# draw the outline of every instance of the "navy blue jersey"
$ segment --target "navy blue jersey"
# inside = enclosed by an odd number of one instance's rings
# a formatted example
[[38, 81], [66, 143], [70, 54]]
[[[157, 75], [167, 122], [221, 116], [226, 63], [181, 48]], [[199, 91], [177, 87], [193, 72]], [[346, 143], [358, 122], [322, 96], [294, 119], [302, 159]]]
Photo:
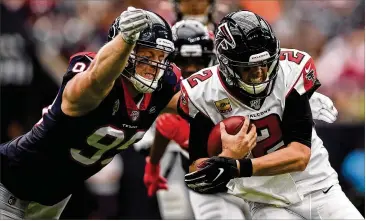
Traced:
[[79, 53], [71, 58], [69, 66], [60, 89], [53, 103], [40, 120], [28, 133], [0, 146], [1, 161], [1, 183], [16, 196], [24, 200], [35, 201], [45, 205], [52, 205], [58, 202], [70, 194], [75, 186], [96, 173], [112, 160], [115, 155], [140, 139], [153, 122], [160, 112], [168, 103], [172, 97], [179, 89], [180, 74], [177, 68], [173, 67], [173, 71], [166, 71], [162, 79], [163, 83], [161, 88], [151, 94], [144, 94], [141, 102], [137, 106], [124, 85], [127, 80], [122, 76], [117, 79], [112, 90], [96, 109], [81, 117], [71, 117], [64, 114], [61, 109], [62, 96], [66, 83], [78, 73], [86, 70], [96, 53]]

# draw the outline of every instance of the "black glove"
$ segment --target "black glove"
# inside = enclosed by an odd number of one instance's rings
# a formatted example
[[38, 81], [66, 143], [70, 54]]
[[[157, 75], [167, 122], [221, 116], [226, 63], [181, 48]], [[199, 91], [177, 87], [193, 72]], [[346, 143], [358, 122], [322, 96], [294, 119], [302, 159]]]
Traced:
[[237, 166], [236, 160], [230, 158], [214, 156], [198, 165], [199, 170], [185, 175], [185, 182], [188, 187], [193, 190], [199, 193], [207, 193], [205, 194], [211, 193], [226, 192], [227, 190], [226, 184], [233, 178], [238, 177], [239, 173]]

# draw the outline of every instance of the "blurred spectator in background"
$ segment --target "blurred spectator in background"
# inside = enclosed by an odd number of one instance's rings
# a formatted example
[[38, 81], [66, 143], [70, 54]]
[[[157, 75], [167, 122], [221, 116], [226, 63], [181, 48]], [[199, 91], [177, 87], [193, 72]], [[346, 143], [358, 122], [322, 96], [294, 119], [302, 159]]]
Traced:
[[364, 30], [356, 29], [356, 30], [345, 33], [334, 38], [326, 44], [320, 57], [319, 57], [317, 66], [318, 68], [319, 78], [322, 83], [322, 91], [332, 97], [339, 111], [340, 109], [339, 121], [348, 122], [360, 122], [364, 121], [364, 92], [365, 84], [364, 80], [365, 76], [365, 51]]
[[57, 92], [58, 87], [51, 79], [47, 72], [42, 67], [36, 54], [33, 36], [29, 32], [29, 25], [27, 27], [28, 11], [27, 5], [25, 0], [5, 0], [0, 3], [1, 10], [0, 27], [1, 25], [0, 48], [0, 75], [1, 93], [0, 97], [1, 103], [1, 142], [8, 141], [22, 134], [34, 125], [41, 116], [42, 108], [52, 103], [53, 98]]

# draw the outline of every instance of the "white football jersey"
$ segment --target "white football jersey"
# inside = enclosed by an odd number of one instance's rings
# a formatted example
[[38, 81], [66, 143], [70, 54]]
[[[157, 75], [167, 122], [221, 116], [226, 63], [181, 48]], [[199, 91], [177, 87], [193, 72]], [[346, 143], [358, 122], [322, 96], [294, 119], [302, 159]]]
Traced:
[[[280, 124], [284, 112], [286, 97], [292, 90], [295, 90], [301, 95], [313, 87], [316, 79], [316, 71], [312, 57], [305, 52], [292, 49], [282, 49], [280, 58], [277, 78], [272, 92], [264, 101], [262, 106], [260, 100], [253, 100], [247, 105], [243, 104], [226, 89], [220, 76], [218, 65], [204, 69], [188, 78], [182, 82], [182, 92], [180, 108], [193, 118], [196, 114], [200, 112], [208, 117], [215, 125], [224, 119], [233, 116], [248, 116], [257, 129], [257, 146], [253, 149], [250, 157], [259, 157], [277, 150], [284, 146]], [[305, 171], [290, 173], [291, 178], [294, 182], [298, 191], [301, 195], [327, 187], [338, 182], [337, 174], [330, 164], [328, 158], [328, 153], [323, 144], [322, 140], [318, 137], [314, 128], [312, 134], [311, 153], [311, 157], [309, 162]]]

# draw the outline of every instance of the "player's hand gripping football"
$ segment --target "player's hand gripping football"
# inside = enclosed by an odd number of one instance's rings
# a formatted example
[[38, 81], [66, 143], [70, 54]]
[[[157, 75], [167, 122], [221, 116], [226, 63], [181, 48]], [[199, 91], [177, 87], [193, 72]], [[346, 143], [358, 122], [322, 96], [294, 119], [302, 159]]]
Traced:
[[143, 180], [148, 192], [148, 196], [152, 197], [151, 196], [155, 195], [158, 190], [163, 189], [167, 190], [168, 188], [166, 179], [160, 175], [160, 165], [158, 164], [151, 164], [150, 159], [150, 157], [147, 157], [146, 160], [145, 171]]
[[220, 129], [222, 144], [222, 153], [219, 155], [222, 156], [229, 157], [235, 159], [241, 159], [245, 157], [255, 146], [257, 137], [256, 128], [254, 124], [252, 124], [250, 130], [248, 131], [250, 120], [248, 117], [245, 117], [245, 121], [244, 121], [243, 125], [237, 134], [231, 135], [226, 132], [225, 126], [223, 122], [220, 122]]
[[332, 123], [337, 119], [338, 113], [338, 112], [330, 98], [322, 94], [315, 92], [314, 92], [309, 101], [312, 113], [314, 119], [323, 121], [328, 123]]
[[149, 20], [144, 10], [140, 9], [137, 9], [133, 7], [128, 7], [128, 9], [121, 14], [119, 18], [119, 32], [121, 33], [122, 37], [125, 41], [126, 42], [130, 44], [134, 44], [138, 39], [141, 31], [148, 27]]
[[227, 188], [226, 186], [229, 181], [239, 175], [239, 171], [236, 160], [231, 158], [214, 156], [205, 161], [201, 162], [198, 166], [199, 170], [189, 173], [185, 175], [185, 182], [188, 187], [193, 190], [199, 193], [211, 193], [226, 192]]

